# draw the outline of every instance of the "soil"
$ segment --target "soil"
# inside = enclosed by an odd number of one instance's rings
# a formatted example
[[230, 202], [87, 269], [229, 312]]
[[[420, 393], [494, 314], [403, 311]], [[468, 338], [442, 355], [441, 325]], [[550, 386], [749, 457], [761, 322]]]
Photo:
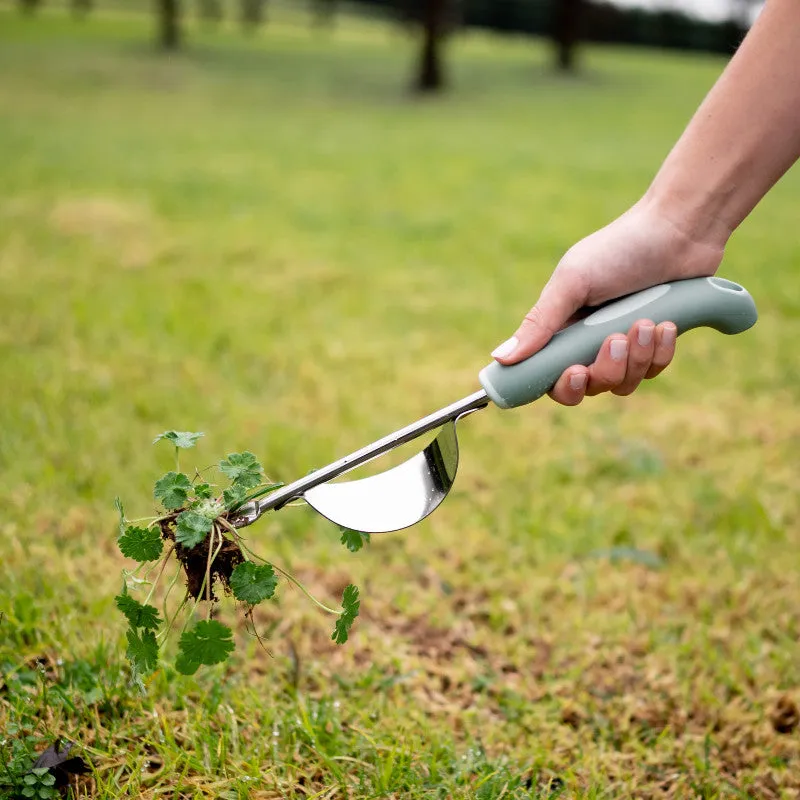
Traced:
[[[175, 541], [175, 520], [181, 509], [160, 522], [163, 540], [173, 542], [175, 555], [182, 565], [188, 594], [195, 599], [203, 599], [206, 595], [204, 583], [209, 556], [210, 535], [194, 547], [190, 549]], [[214, 590], [221, 585], [224, 594], [231, 594], [230, 577], [235, 567], [245, 560], [237, 544], [226, 537], [210, 568], [211, 577], [210, 598], [213, 602], [219, 600]], [[215, 537], [215, 550], [219, 546]]]

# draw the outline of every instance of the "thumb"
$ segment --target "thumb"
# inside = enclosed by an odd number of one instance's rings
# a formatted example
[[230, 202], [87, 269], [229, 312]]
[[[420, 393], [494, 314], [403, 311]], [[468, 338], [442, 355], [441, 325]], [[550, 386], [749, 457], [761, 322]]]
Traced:
[[525, 316], [521, 324], [513, 336], [495, 348], [491, 355], [502, 364], [511, 365], [527, 358], [544, 347], [554, 334], [562, 328], [579, 308], [583, 307], [585, 294], [582, 290], [581, 282], [562, 277], [555, 272], [543, 290], [536, 304]]

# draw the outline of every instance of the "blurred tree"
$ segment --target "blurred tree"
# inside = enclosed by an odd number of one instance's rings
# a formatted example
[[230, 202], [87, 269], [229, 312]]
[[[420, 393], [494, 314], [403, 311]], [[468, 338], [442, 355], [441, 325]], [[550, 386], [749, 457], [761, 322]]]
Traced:
[[92, 10], [93, 4], [93, 0], [72, 0], [71, 5], [73, 13], [76, 17], [83, 18]]
[[442, 90], [446, 84], [443, 62], [442, 52], [447, 35], [454, 21], [454, 0], [419, 0], [419, 2], [410, 4], [410, 10], [418, 21], [422, 29], [422, 44], [417, 71], [414, 82], [415, 91], [428, 93]]
[[25, 13], [30, 14], [34, 13], [41, 4], [41, 0], [19, 0], [19, 6], [21, 11]]
[[240, 0], [241, 4], [241, 22], [245, 32], [252, 33], [264, 22], [264, 11], [266, 4], [266, 0]]
[[176, 50], [180, 45], [181, 38], [180, 27], [180, 0], [158, 0], [157, 5], [159, 20], [159, 42], [162, 48], [169, 51]]
[[579, 38], [583, 6], [583, 0], [555, 0], [553, 7], [552, 37], [556, 53], [556, 66], [561, 71], [570, 72], [574, 71], [576, 64], [576, 51]]
[[313, 16], [313, 22], [316, 28], [331, 28], [334, 23], [338, 4], [338, 0], [311, 0], [311, 9]]
[[200, 18], [204, 23], [211, 24], [218, 24], [223, 19], [223, 10], [221, 0], [198, 0], [198, 13]]

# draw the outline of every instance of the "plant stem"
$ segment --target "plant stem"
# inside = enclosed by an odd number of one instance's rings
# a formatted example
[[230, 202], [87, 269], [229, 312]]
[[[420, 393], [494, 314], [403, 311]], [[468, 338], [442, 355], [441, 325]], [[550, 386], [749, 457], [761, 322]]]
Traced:
[[[187, 594], [182, 601], [166, 627], [159, 635], [164, 637], [165, 640], [168, 636], [177, 618], [181, 611], [185, 606], [188, 600], [189, 595]], [[166, 612], [165, 614], [165, 620], [166, 618]], [[185, 625], [184, 628], [185, 631]]]
[[234, 526], [231, 525], [228, 521], [221, 517], [218, 517], [216, 521], [230, 532], [233, 536], [235, 542], [239, 548], [245, 561], [250, 561], [249, 553], [244, 543], [242, 538]]
[[179, 563], [178, 569], [168, 585], [163, 601], [162, 608], [163, 614], [165, 621], [168, 617], [167, 602], [170, 594], [178, 579], [181, 573], [182, 567]]
[[210, 608], [211, 600], [211, 574], [212, 552], [214, 544], [214, 538], [216, 531], [216, 525], [212, 523], [208, 538], [208, 554], [207, 558], [205, 582], [206, 600]]
[[168, 560], [174, 549], [174, 545], [172, 545], [163, 558], [161, 563], [161, 567], [155, 580], [152, 582], [150, 590], [145, 600], [145, 605], [149, 602], [161, 577], [162, 576]]
[[270, 563], [271, 566], [299, 588], [309, 599], [319, 607], [327, 612], [337, 616], [341, 615], [342, 611], [330, 608], [320, 601], [315, 598], [298, 579], [277, 565], [271, 562], [264, 562], [266, 563]]

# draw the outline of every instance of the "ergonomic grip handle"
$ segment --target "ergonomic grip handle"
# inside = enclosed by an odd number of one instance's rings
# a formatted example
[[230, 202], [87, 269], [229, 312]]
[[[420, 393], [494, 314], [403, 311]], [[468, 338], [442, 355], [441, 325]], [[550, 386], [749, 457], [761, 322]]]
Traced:
[[507, 367], [494, 360], [479, 373], [480, 382], [490, 399], [501, 408], [513, 408], [532, 402], [550, 390], [566, 368], [576, 364], [588, 365], [593, 363], [605, 338], [612, 333], [626, 333], [637, 319], [648, 318], [657, 324], [667, 321], [675, 322], [679, 334], [696, 327], [707, 326], [726, 334], [740, 333], [755, 325], [757, 313], [752, 297], [742, 286], [722, 278], [710, 277], [688, 279], [662, 284], [619, 299], [603, 306], [584, 319], [555, 334], [545, 347], [524, 361]]

